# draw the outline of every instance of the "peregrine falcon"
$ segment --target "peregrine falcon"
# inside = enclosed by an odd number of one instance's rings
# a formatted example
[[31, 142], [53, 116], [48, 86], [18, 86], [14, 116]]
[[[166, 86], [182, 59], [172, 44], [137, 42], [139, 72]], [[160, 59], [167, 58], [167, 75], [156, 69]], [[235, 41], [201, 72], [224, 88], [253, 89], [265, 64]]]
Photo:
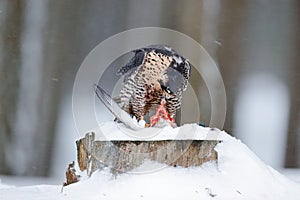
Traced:
[[133, 51], [134, 55], [128, 63], [117, 71], [117, 75], [124, 75], [123, 87], [120, 93], [121, 108], [133, 116], [135, 116], [138, 121], [143, 120], [145, 115], [148, 114], [151, 109], [163, 106], [168, 114], [170, 121], [174, 122], [176, 111], [181, 107], [182, 92], [186, 90], [191, 72], [191, 66], [187, 59], [178, 54], [175, 50], [167, 46], [158, 45], [154, 45], [139, 49]]

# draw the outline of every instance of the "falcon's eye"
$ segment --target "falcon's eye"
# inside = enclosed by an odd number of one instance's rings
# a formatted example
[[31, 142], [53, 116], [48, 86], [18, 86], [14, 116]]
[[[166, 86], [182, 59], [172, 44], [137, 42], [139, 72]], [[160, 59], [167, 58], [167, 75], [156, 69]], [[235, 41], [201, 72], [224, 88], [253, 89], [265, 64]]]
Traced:
[[165, 90], [168, 94], [172, 94], [172, 92], [169, 87], [166, 87]]

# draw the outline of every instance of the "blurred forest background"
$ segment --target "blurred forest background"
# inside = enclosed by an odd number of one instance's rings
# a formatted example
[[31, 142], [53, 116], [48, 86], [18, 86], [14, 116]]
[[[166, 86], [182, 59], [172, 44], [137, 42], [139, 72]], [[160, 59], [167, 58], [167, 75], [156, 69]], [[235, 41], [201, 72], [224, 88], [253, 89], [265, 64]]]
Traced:
[[[108, 37], [129, 29], [141, 27], [163, 27], [182, 32], [202, 44], [216, 62], [223, 77], [227, 96], [227, 114], [224, 129], [242, 140], [268, 164], [278, 169], [285, 167], [292, 168], [300, 167], [300, 42], [300, 0], [184, 0], [45, 0], [0, 0], [0, 169], [0, 174], [34, 176], [63, 177], [67, 164], [76, 158], [75, 140], [76, 136], [72, 113], [72, 90], [74, 79], [82, 61], [93, 48]], [[204, 113], [199, 121], [206, 122], [208, 114]], [[197, 85], [197, 79], [193, 79], [193, 85]], [[197, 93], [201, 96], [201, 84]], [[201, 109], [206, 112], [205, 104]]]

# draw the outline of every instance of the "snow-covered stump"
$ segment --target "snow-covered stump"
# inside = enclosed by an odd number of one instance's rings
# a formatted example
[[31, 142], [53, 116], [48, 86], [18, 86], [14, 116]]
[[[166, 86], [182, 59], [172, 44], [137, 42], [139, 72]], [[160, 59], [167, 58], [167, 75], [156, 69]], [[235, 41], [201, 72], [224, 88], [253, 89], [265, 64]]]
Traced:
[[88, 175], [91, 175], [95, 170], [109, 168], [113, 174], [117, 174], [130, 171], [135, 169], [142, 165], [146, 161], [154, 161], [171, 166], [180, 166], [184, 167], [199, 166], [208, 161], [217, 161], [218, 156], [214, 148], [220, 141], [218, 140], [207, 140], [184, 137], [185, 138], [167, 139], [163, 138], [158, 140], [154, 139], [150, 140], [128, 140], [124, 139], [111, 141], [106, 139], [97, 139], [94, 132], [90, 132], [85, 135], [85, 137], [77, 141], [77, 153], [80, 170], [87, 170]]

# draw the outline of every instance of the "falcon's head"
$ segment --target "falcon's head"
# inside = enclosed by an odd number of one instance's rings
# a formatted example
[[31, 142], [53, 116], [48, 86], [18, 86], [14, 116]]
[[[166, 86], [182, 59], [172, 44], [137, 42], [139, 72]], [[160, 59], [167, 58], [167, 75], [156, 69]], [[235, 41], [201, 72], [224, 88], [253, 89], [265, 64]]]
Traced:
[[162, 80], [161, 78], [159, 81], [161, 88], [164, 93], [166, 98], [168, 98], [173, 95], [177, 94], [178, 92], [180, 93], [186, 90], [187, 86], [187, 82], [190, 76], [190, 65], [187, 60], [177, 59], [175, 58], [171, 64], [171, 65], [165, 72], [165, 77], [164, 75]]

